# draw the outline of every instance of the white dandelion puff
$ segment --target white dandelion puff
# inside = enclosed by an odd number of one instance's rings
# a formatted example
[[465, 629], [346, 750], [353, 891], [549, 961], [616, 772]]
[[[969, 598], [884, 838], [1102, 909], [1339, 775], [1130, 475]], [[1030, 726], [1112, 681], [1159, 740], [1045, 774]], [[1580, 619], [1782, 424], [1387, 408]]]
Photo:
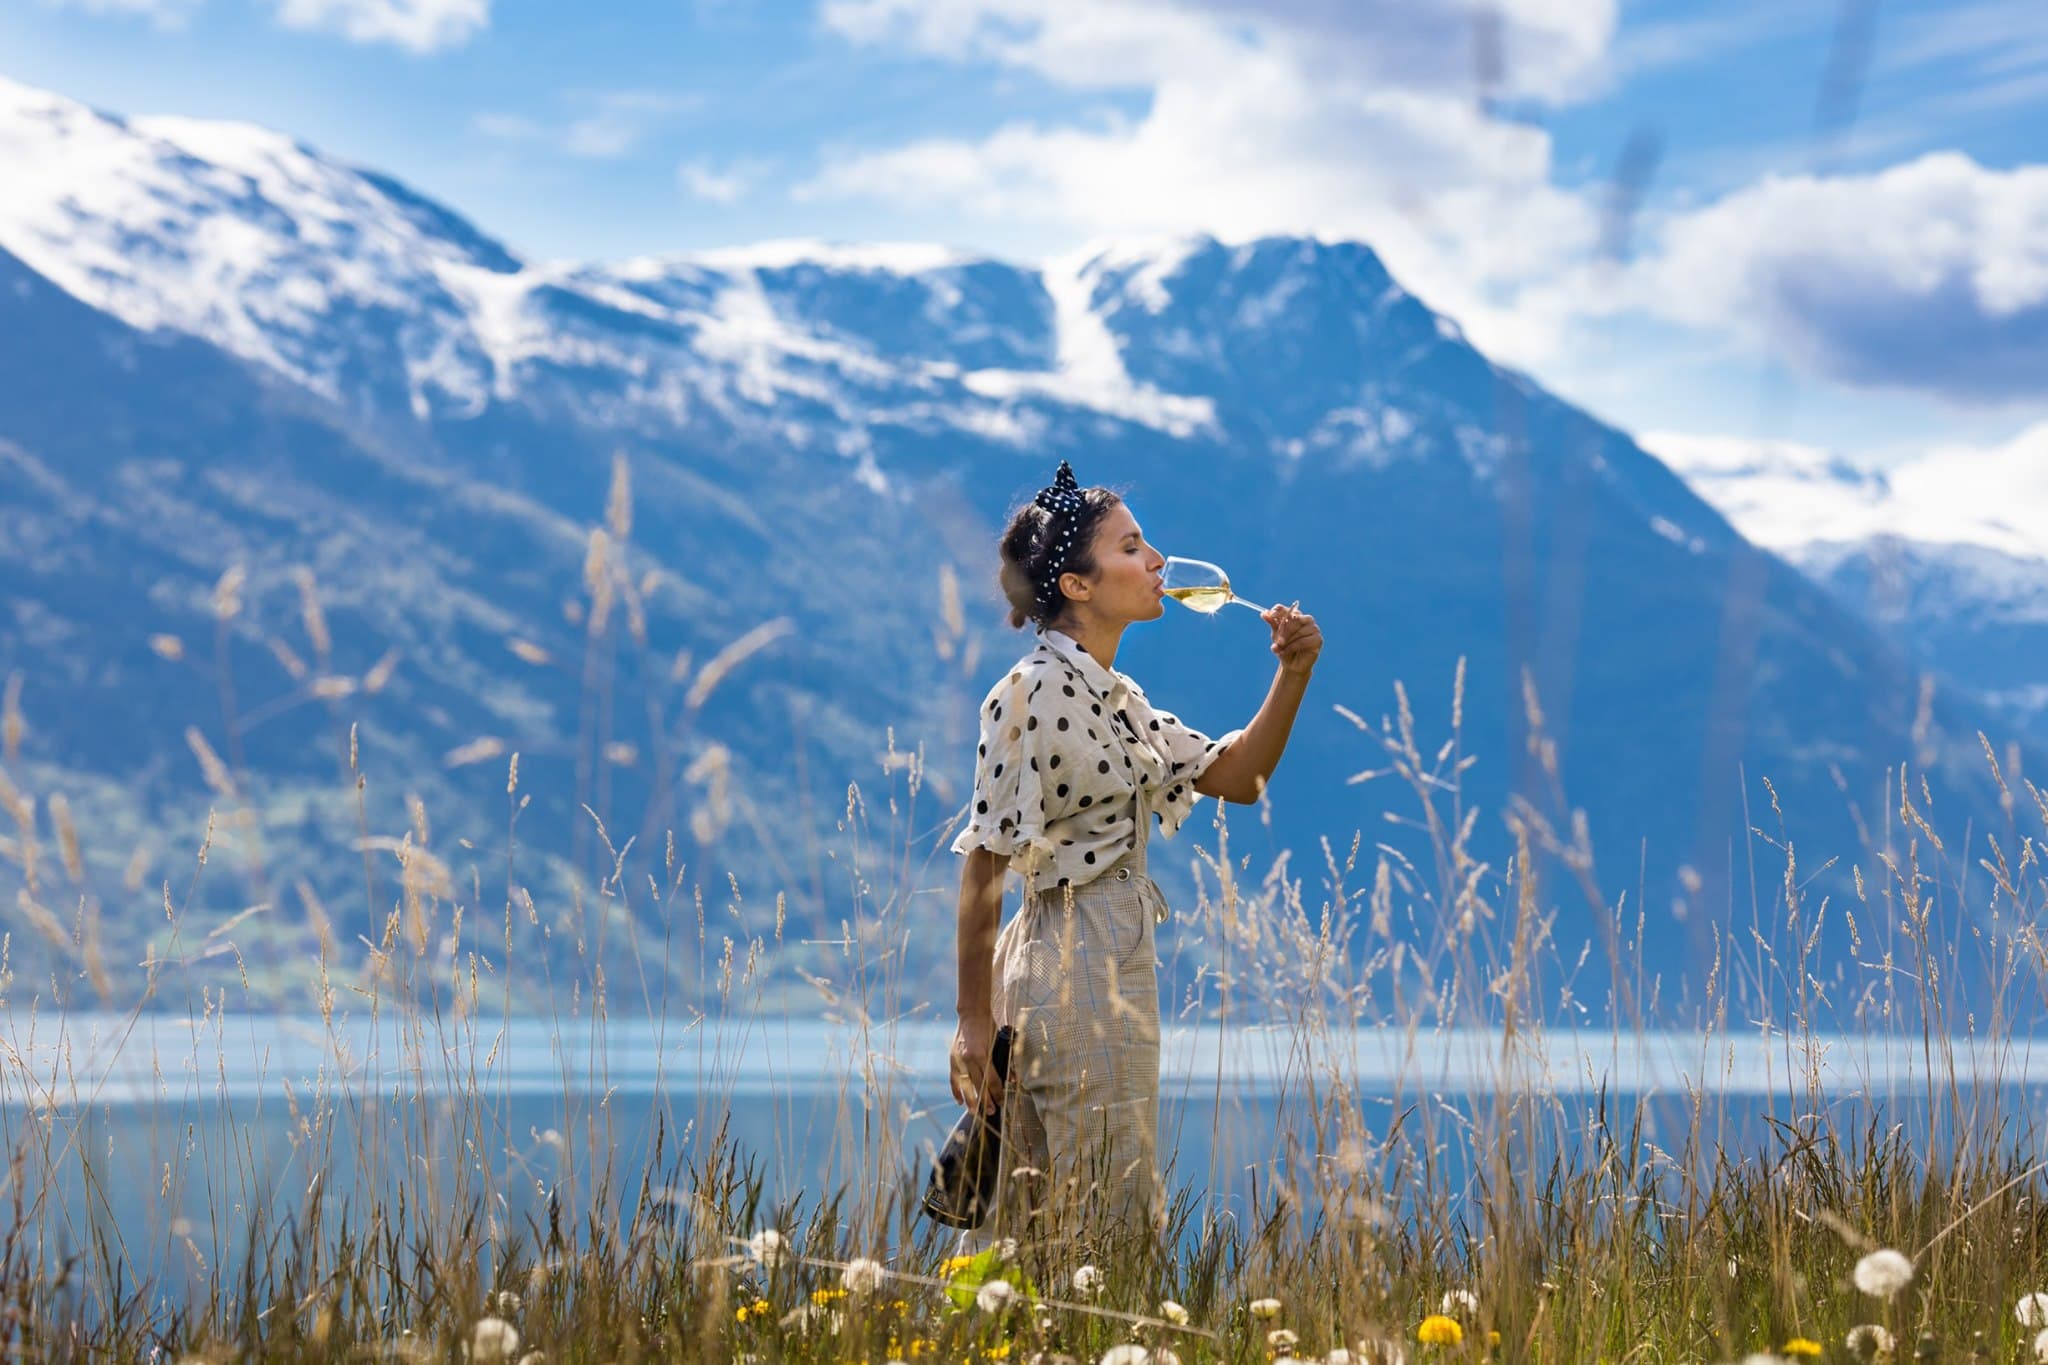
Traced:
[[2048, 1294], [2034, 1292], [2022, 1296], [2014, 1306], [2014, 1315], [2021, 1325], [2033, 1329], [2048, 1328]]
[[1172, 1300], [1163, 1300], [1159, 1306], [1159, 1315], [1168, 1322], [1177, 1325], [1186, 1325], [1189, 1321], [1189, 1312], [1179, 1303]]
[[843, 1272], [843, 1284], [849, 1293], [856, 1296], [871, 1294], [880, 1289], [887, 1275], [885, 1268], [877, 1261], [867, 1258], [856, 1258], [845, 1265]]
[[999, 1313], [1008, 1308], [1016, 1296], [1016, 1291], [1008, 1281], [1000, 1279], [991, 1279], [981, 1284], [976, 1294], [976, 1304], [982, 1312], [993, 1314]]
[[1850, 1328], [1845, 1337], [1845, 1344], [1848, 1350], [1860, 1359], [1872, 1359], [1879, 1356], [1890, 1356], [1895, 1349], [1895, 1341], [1891, 1333], [1882, 1325], [1865, 1323]]
[[1479, 1306], [1478, 1296], [1469, 1289], [1452, 1289], [1443, 1295], [1439, 1311], [1446, 1316], [1459, 1317], [1469, 1317], [1477, 1314]]
[[1914, 1275], [1913, 1262], [1903, 1254], [1893, 1249], [1886, 1248], [1869, 1253], [1860, 1259], [1854, 1269], [1852, 1277], [1855, 1285], [1861, 1292], [1888, 1300], [1902, 1290]]
[[1083, 1265], [1074, 1271], [1071, 1278], [1072, 1288], [1079, 1294], [1090, 1297], [1099, 1295], [1103, 1287], [1105, 1278], [1102, 1272], [1094, 1265]]
[[1342, 1347], [1336, 1347], [1323, 1357], [1323, 1365], [1354, 1365], [1354, 1357], [1350, 1351]]
[[747, 1243], [748, 1253], [766, 1269], [772, 1271], [782, 1264], [789, 1254], [789, 1240], [778, 1230], [770, 1228], [757, 1232]]
[[1263, 1320], [1272, 1320], [1279, 1316], [1283, 1307], [1281, 1299], [1268, 1297], [1252, 1300], [1248, 1306], [1248, 1311], [1252, 1317]]
[[1123, 1344], [1109, 1348], [1100, 1358], [1099, 1365], [1150, 1365], [1152, 1358], [1151, 1353], [1143, 1346], [1132, 1344]]
[[1280, 1355], [1291, 1355], [1299, 1342], [1298, 1334], [1288, 1328], [1279, 1328], [1268, 1332], [1267, 1337], [1268, 1348]]
[[2033, 1344], [2034, 1355], [2037, 1362], [2048, 1362], [2048, 1329], [2045, 1329], [2036, 1335]]
[[514, 1360], [520, 1343], [519, 1332], [508, 1322], [498, 1317], [484, 1317], [473, 1325], [470, 1340], [470, 1359], [480, 1365], [497, 1365]]

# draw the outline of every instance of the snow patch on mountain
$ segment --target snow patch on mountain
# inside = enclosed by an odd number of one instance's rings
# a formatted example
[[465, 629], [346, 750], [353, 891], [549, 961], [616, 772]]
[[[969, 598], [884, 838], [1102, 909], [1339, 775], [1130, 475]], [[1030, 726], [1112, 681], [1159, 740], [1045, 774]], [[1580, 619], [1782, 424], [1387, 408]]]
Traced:
[[1803, 558], [1809, 546], [1891, 537], [1929, 544], [1982, 547], [2016, 558], [2048, 561], [2048, 421], [1996, 447], [1940, 447], [1904, 463], [1883, 469], [1858, 464], [1834, 453], [1799, 443], [1662, 432], [1642, 433], [1640, 444], [1664, 460], [1756, 543]]
[[1213, 398], [1173, 394], [1131, 380], [1117, 341], [1097, 309], [1097, 286], [1105, 268], [1107, 254], [1093, 249], [1047, 261], [1041, 271], [1041, 280], [1054, 305], [1057, 364], [1051, 372], [983, 369], [963, 376], [963, 384], [974, 393], [1003, 400], [1034, 396], [1089, 409], [1153, 428], [1180, 439], [1216, 429]]
[[831, 271], [868, 272], [902, 275], [927, 274], [986, 262], [987, 258], [936, 245], [916, 243], [882, 243], [862, 244], [827, 242], [810, 239], [779, 239], [743, 246], [697, 251], [684, 258], [721, 272], [783, 270], [808, 265]]

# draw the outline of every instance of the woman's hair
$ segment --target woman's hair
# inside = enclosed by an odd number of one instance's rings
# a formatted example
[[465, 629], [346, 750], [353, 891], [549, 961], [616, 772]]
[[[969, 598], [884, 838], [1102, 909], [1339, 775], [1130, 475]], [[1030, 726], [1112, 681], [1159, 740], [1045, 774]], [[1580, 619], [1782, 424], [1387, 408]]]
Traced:
[[[1000, 586], [1010, 605], [1009, 625], [1020, 629], [1029, 622], [1043, 628], [1052, 625], [1065, 612], [1067, 601], [1051, 574], [1053, 515], [1035, 502], [1027, 502], [1013, 514], [1000, 542]], [[1123, 502], [1119, 494], [1105, 486], [1092, 486], [1081, 491], [1082, 508], [1069, 518], [1061, 518], [1062, 529], [1071, 529], [1071, 546], [1058, 572], [1088, 576], [1096, 571], [1093, 537], [1105, 515]]]

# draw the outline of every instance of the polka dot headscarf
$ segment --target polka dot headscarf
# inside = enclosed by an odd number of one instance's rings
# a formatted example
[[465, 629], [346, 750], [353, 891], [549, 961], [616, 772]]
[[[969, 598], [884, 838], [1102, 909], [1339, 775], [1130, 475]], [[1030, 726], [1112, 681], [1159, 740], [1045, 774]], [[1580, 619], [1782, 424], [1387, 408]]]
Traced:
[[1045, 571], [1035, 594], [1043, 614], [1049, 616], [1060, 601], [1061, 595], [1057, 585], [1071, 552], [1076, 519], [1084, 506], [1083, 494], [1067, 461], [1061, 460], [1052, 485], [1039, 491], [1033, 501], [1048, 513], [1046, 537], [1049, 548]]

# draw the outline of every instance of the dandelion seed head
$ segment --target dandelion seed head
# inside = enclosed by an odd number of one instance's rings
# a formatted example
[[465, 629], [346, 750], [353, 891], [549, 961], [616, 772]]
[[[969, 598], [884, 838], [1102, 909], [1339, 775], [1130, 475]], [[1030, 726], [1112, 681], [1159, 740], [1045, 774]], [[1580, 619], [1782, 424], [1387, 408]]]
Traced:
[[1267, 1333], [1267, 1341], [1269, 1349], [1281, 1355], [1292, 1355], [1294, 1349], [1299, 1343], [1298, 1334], [1289, 1328], [1278, 1328]]
[[2048, 1362], [2048, 1329], [2044, 1329], [2035, 1336], [2033, 1343], [2033, 1352], [2037, 1362]]
[[769, 1227], [758, 1232], [747, 1241], [747, 1252], [765, 1269], [773, 1271], [787, 1259], [789, 1252], [788, 1239], [779, 1231]]
[[1479, 1302], [1476, 1294], [1468, 1289], [1459, 1288], [1448, 1291], [1443, 1296], [1439, 1310], [1442, 1315], [1457, 1317], [1467, 1317], [1476, 1315], [1479, 1307]]
[[1099, 1365], [1151, 1365], [1152, 1355], [1144, 1346], [1132, 1344], [1122, 1344], [1110, 1348], [1100, 1357]]
[[1885, 1299], [1893, 1297], [1910, 1282], [1914, 1272], [1913, 1262], [1897, 1250], [1885, 1248], [1867, 1254], [1859, 1260], [1852, 1274], [1854, 1284], [1863, 1293]]
[[2021, 1297], [2014, 1306], [2014, 1315], [2021, 1325], [2033, 1329], [2048, 1328], [2048, 1294], [2033, 1292]]
[[483, 1317], [473, 1325], [469, 1345], [469, 1358], [478, 1365], [509, 1365], [515, 1358], [520, 1342], [519, 1334], [512, 1324], [498, 1317]]
[[514, 1317], [521, 1311], [523, 1304], [522, 1298], [516, 1291], [502, 1290], [495, 1296], [495, 1308], [498, 1315], [508, 1319]]
[[1252, 1300], [1248, 1306], [1248, 1311], [1253, 1318], [1264, 1320], [1273, 1320], [1279, 1316], [1283, 1307], [1281, 1299], [1268, 1297]]
[[1189, 1320], [1189, 1314], [1185, 1307], [1175, 1301], [1163, 1300], [1159, 1306], [1159, 1315], [1168, 1322], [1177, 1325], [1186, 1325]]
[[1351, 1352], [1344, 1348], [1338, 1346], [1323, 1357], [1323, 1365], [1354, 1365], [1354, 1358]]
[[845, 1289], [853, 1295], [866, 1295], [878, 1291], [884, 1282], [887, 1272], [879, 1262], [868, 1258], [856, 1258], [845, 1265], [842, 1277]]
[[981, 1284], [976, 1294], [976, 1303], [981, 1311], [992, 1314], [999, 1313], [1008, 1308], [1016, 1296], [1016, 1291], [1008, 1281], [1001, 1279], [991, 1279]]
[[1153, 1351], [1151, 1359], [1152, 1365], [1181, 1365], [1180, 1357], [1169, 1348], [1161, 1347]]
[[1862, 1359], [1872, 1359], [1878, 1356], [1890, 1356], [1895, 1348], [1895, 1340], [1890, 1332], [1882, 1325], [1865, 1323], [1850, 1328], [1845, 1337], [1845, 1345], [1851, 1353]]
[[1075, 1270], [1071, 1278], [1072, 1287], [1077, 1293], [1090, 1297], [1098, 1296], [1103, 1287], [1105, 1278], [1100, 1269], [1092, 1265], [1083, 1265]]

